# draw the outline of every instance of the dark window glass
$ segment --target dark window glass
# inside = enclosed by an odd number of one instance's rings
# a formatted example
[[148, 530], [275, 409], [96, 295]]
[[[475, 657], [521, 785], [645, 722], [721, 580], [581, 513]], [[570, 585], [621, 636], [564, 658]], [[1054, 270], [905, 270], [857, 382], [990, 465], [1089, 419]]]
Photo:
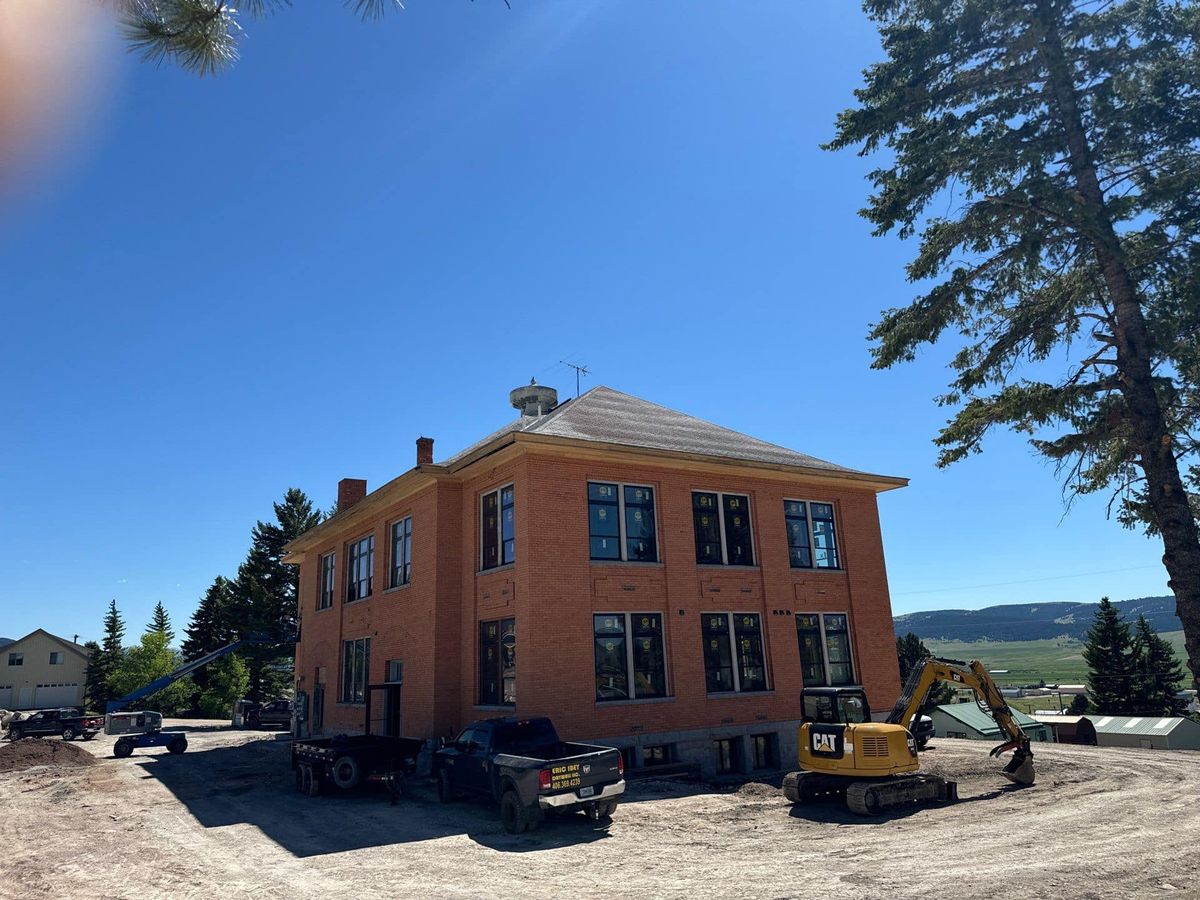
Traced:
[[373, 588], [373, 571], [374, 535], [369, 535], [349, 545], [348, 562], [347, 590], [346, 601], [350, 602], [371, 596]]
[[343, 671], [341, 697], [341, 703], [365, 703], [366, 689], [368, 681], [370, 641], [368, 637], [343, 642]]
[[515, 618], [480, 623], [479, 700], [480, 705], [511, 705], [515, 703]]
[[632, 561], [656, 562], [657, 556], [655, 518], [653, 489], [648, 487], [634, 486], [624, 486], [626, 546], [626, 559]]
[[703, 652], [706, 677], [706, 688], [709, 693], [731, 691], [735, 690], [729, 631], [728, 615], [723, 613], [707, 613], [702, 615]]
[[321, 557], [321, 565], [318, 602], [317, 609], [329, 608], [333, 603], [335, 587], [335, 565], [336, 555], [331, 553]]
[[819, 616], [815, 614], [797, 614], [795, 618], [802, 669], [802, 677], [804, 686], [825, 686], [827, 683], [825, 671], [823, 646]]
[[761, 620], [757, 614], [734, 614], [734, 625], [739, 667], [740, 691], [759, 691], [767, 689], [765, 661], [761, 631]]
[[13, 666], [23, 666], [23, 653], [14, 652], [9, 654], [8, 661], [8, 665]]
[[785, 523], [788, 541], [790, 563], [791, 567], [812, 567], [813, 564], [806, 505], [803, 501], [784, 501]]
[[499, 492], [492, 492], [482, 496], [481, 501], [482, 569], [490, 569], [499, 565]]
[[639, 613], [631, 614], [633, 638], [632, 648], [633, 652], [634, 691], [636, 698], [666, 697], [665, 657], [663, 648], [662, 619], [661, 614]]
[[672, 758], [671, 749], [673, 745], [665, 744], [667, 745], [658, 745], [644, 746], [642, 749], [642, 766], [648, 766], [664, 765], [671, 762]]
[[620, 533], [618, 487], [614, 484], [588, 484], [589, 510], [590, 558], [594, 560], [620, 560]]
[[736, 495], [722, 495], [724, 517], [725, 539], [728, 565], [745, 565], [749, 566], [754, 564], [751, 534], [748, 497]]
[[627, 655], [624, 614], [600, 614], [593, 616], [594, 628], [596, 695], [597, 700], [629, 699]]
[[823, 568], [839, 568], [839, 563], [834, 518], [834, 510], [832, 504], [810, 503], [813, 534], [813, 554], [816, 567]]
[[739, 739], [731, 738], [715, 741], [716, 758], [716, 770], [718, 774], [729, 774], [737, 771], [739, 762], [738, 757]]
[[693, 513], [696, 548], [696, 559], [698, 564], [719, 564], [723, 562], [721, 548], [718, 498], [716, 494], [696, 492], [693, 495]]
[[392, 566], [390, 587], [395, 587], [409, 583], [411, 572], [411, 545], [412, 523], [411, 517], [407, 517], [393, 524], [391, 530], [392, 556]]
[[854, 684], [852, 665], [848, 619], [845, 614], [824, 614], [825, 642], [829, 665], [830, 679], [832, 685]]
[[500, 494], [501, 498], [500, 504], [502, 551], [501, 564], [509, 564], [515, 562], [515, 529], [514, 506], [514, 491], [511, 486], [501, 490]]

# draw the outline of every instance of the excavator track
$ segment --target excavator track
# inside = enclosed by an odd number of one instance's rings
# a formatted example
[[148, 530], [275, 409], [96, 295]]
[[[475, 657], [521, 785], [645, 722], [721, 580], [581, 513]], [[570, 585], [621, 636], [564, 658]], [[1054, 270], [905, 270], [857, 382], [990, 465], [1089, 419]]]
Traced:
[[832, 798], [840, 798], [845, 795], [849, 781], [846, 777], [828, 775], [806, 771], [799, 771], [786, 774], [783, 783], [783, 793], [792, 804], [810, 802]]
[[859, 815], [868, 816], [880, 815], [892, 810], [912, 805], [924, 805], [957, 801], [957, 783], [936, 776], [926, 775], [911, 775], [872, 781], [854, 781], [846, 789], [846, 804], [849, 809]]

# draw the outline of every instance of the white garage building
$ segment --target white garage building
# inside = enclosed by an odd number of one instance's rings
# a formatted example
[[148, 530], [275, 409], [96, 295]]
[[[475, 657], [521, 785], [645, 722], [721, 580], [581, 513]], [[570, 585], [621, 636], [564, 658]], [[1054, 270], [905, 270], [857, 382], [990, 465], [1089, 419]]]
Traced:
[[39, 629], [0, 649], [0, 709], [21, 710], [83, 706], [88, 651], [84, 646], [51, 634]]

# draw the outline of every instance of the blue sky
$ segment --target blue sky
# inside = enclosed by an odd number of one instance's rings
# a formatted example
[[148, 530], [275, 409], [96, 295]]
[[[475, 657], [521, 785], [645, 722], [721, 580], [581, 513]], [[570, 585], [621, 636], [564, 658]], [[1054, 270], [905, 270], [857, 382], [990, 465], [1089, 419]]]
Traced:
[[4, 436], [0, 457], [0, 635], [15, 637], [40, 626], [67, 636], [98, 637], [103, 608], [114, 596], [135, 633], [161, 599], [181, 628], [215, 574], [232, 575], [246, 550], [251, 525], [293, 484], [327, 508], [339, 477], [366, 477], [373, 488], [411, 465], [418, 434], [435, 436], [439, 459], [510, 419], [506, 391], [534, 375], [570, 396], [574, 379], [558, 360], [584, 361], [594, 373], [583, 385], [604, 384], [844, 465], [911, 477], [911, 487], [880, 497], [894, 611], [1167, 593], [1159, 545], [1104, 518], [1105, 497], [1080, 500], [1067, 515], [1053, 469], [1016, 437], [998, 432], [983, 455], [941, 472], [931, 439], [948, 414], [931, 401], [945, 387], [951, 344], [892, 372], [870, 371], [866, 332], [881, 310], [913, 296], [902, 272], [913, 246], [872, 236], [860, 217], [871, 162], [818, 149], [879, 49], [875, 31], [853, 3], [578, 2], [414, 0], [406, 11], [367, 25], [334, 3], [303, 4], [249, 25], [240, 64], [214, 80], [138, 63], [111, 37], [102, 50], [113, 66], [107, 94], [92, 104], [66, 160], [0, 207], [0, 366]]

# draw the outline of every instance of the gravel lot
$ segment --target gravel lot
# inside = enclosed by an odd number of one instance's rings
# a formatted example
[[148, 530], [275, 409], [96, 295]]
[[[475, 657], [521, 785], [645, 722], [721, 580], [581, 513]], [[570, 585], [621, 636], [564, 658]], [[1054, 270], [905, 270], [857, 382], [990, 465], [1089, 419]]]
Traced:
[[111, 737], [78, 745], [103, 758], [93, 767], [45, 766], [0, 774], [1, 897], [488, 897], [749, 897], [1095, 898], [1168, 895], [1200, 898], [1200, 875], [1190, 861], [1200, 843], [1199, 754], [1036, 745], [1038, 784], [1025, 789], [1009, 789], [983, 743], [941, 740], [922, 757], [927, 770], [959, 779], [961, 803], [869, 821], [831, 804], [791, 808], [778, 791], [778, 779], [729, 788], [661, 782], [633, 786], [610, 828], [598, 828], [577, 815], [527, 836], [507, 836], [490, 807], [468, 803], [440, 806], [430, 785], [420, 785], [393, 808], [382, 793], [309, 798], [294, 792], [286, 736], [201, 727], [191, 733], [189, 752], [175, 758], [160, 750], [138, 750], [130, 760], [111, 759]]

